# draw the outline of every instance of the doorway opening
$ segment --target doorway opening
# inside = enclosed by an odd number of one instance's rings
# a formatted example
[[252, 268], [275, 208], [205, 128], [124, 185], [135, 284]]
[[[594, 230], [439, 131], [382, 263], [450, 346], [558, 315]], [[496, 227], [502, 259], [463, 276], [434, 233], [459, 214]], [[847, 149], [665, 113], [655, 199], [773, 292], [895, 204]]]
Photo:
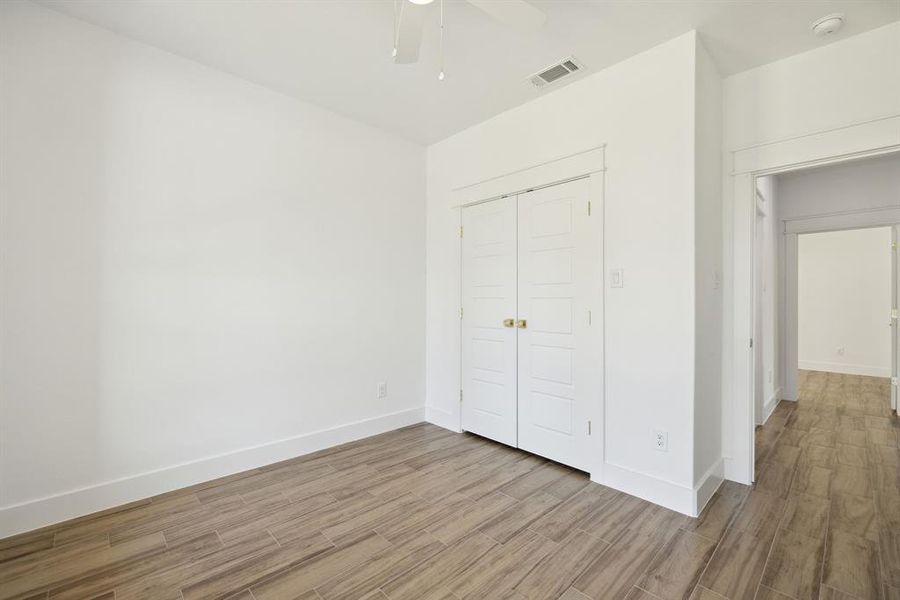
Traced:
[[753, 223], [753, 366], [754, 478], [760, 486], [787, 493], [810, 483], [810, 473], [798, 473], [798, 469], [822, 469], [816, 474], [830, 477], [845, 467], [880, 470], [880, 445], [893, 461], [900, 441], [900, 422], [897, 418], [897, 376], [900, 371], [900, 334], [897, 323], [898, 287], [897, 212], [900, 207], [900, 156], [896, 154], [827, 166], [756, 177], [756, 217]]

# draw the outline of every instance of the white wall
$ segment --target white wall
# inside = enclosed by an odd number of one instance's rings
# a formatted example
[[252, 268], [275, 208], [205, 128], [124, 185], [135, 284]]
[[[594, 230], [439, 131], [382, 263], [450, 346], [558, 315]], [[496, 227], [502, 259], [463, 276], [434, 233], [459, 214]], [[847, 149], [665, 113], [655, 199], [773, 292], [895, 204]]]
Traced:
[[696, 327], [695, 336], [694, 485], [702, 485], [704, 476], [713, 469], [716, 478], [720, 477], [722, 465], [721, 412], [722, 266], [722, 191], [721, 187], [722, 109], [722, 80], [713, 61], [698, 38], [696, 59], [695, 104], [696, 139], [695, 144], [695, 185], [696, 191], [695, 240], [695, 317]]
[[900, 99], [900, 21], [859, 35], [728, 77], [724, 83], [725, 113], [725, 150], [734, 150], [787, 138], [836, 128], [873, 119], [897, 115]]
[[[424, 389], [424, 149], [306, 104], [28, 3], [3, 1], [0, 11], [0, 251], [4, 257], [0, 281], [0, 444], [0, 535], [107, 505], [288, 456], [324, 444], [421, 419]], [[303, 442], [305, 434], [370, 419], [365, 422]], [[388, 381], [388, 398], [376, 399], [378, 381]]]
[[873, 158], [820, 168], [785, 173], [777, 176], [778, 188], [779, 219], [783, 221], [801, 219], [807, 217], [900, 208], [900, 153], [881, 157]]
[[[695, 337], [695, 214], [694, 163], [695, 34], [680, 37], [428, 147], [427, 272], [427, 399], [429, 419], [456, 428], [459, 424], [459, 267], [458, 210], [450, 209], [452, 189], [606, 144], [606, 186], [604, 216], [605, 267], [625, 270], [625, 287], [606, 290], [605, 340], [606, 410], [604, 427], [606, 458], [602, 477], [631, 482], [634, 493], [692, 491], [694, 483], [693, 436]], [[669, 431], [669, 453], [659, 452], [653, 448], [653, 428]], [[604, 416], [596, 415], [595, 422], [603, 422]]]
[[890, 251], [891, 231], [889, 227], [864, 229], [799, 235], [799, 252], [798, 310], [799, 316], [799, 367], [805, 369], [884, 377], [891, 377], [890, 353], [891, 267]]
[[[737, 74], [724, 80], [724, 141], [725, 159], [723, 173], [725, 200], [723, 208], [723, 247], [725, 268], [723, 359], [723, 439], [736, 443], [740, 438], [735, 427], [743, 427], [744, 413], [737, 413], [733, 404], [735, 398], [732, 368], [735, 359], [734, 348], [743, 341], [734, 339], [735, 307], [743, 310], [749, 299], [735, 297], [733, 275], [734, 212], [731, 151], [836, 129], [900, 114], [900, 21], [857, 36]], [[725, 444], [726, 476], [743, 479], [743, 469], [731, 467], [732, 456], [744, 461], [743, 449]]]

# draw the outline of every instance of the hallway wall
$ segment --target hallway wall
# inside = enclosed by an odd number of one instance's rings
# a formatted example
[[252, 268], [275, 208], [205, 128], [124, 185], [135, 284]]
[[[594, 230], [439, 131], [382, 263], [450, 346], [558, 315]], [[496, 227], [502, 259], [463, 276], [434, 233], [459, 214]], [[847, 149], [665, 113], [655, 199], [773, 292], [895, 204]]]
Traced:
[[890, 329], [888, 325], [891, 306], [890, 281], [890, 255], [891, 231], [888, 227], [799, 235], [799, 369], [885, 377], [890, 377]]

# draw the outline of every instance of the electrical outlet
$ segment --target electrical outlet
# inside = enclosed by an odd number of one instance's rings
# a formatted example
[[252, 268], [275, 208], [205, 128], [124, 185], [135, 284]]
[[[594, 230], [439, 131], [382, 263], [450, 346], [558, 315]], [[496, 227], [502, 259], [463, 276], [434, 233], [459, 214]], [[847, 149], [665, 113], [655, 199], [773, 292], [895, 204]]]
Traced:
[[660, 430], [653, 430], [654, 438], [654, 446], [656, 450], [663, 452], [668, 452], [668, 432]]
[[382, 399], [387, 397], [387, 382], [379, 382], [377, 388], [377, 398]]

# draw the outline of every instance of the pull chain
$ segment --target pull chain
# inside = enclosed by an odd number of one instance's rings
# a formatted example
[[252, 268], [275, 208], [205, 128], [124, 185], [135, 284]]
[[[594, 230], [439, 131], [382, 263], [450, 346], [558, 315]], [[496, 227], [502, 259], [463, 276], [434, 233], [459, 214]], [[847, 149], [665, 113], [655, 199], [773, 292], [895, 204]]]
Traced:
[[440, 0], [440, 69], [438, 77], [438, 81], [443, 81], [445, 77], [444, 70], [444, 4], [444, 0]]
[[393, 7], [393, 31], [394, 29], [393, 37], [393, 41], [392, 58], [396, 58], [398, 50], [397, 48], [398, 36], [398, 23], [399, 19], [398, 12], [398, 0], [394, 0]]

